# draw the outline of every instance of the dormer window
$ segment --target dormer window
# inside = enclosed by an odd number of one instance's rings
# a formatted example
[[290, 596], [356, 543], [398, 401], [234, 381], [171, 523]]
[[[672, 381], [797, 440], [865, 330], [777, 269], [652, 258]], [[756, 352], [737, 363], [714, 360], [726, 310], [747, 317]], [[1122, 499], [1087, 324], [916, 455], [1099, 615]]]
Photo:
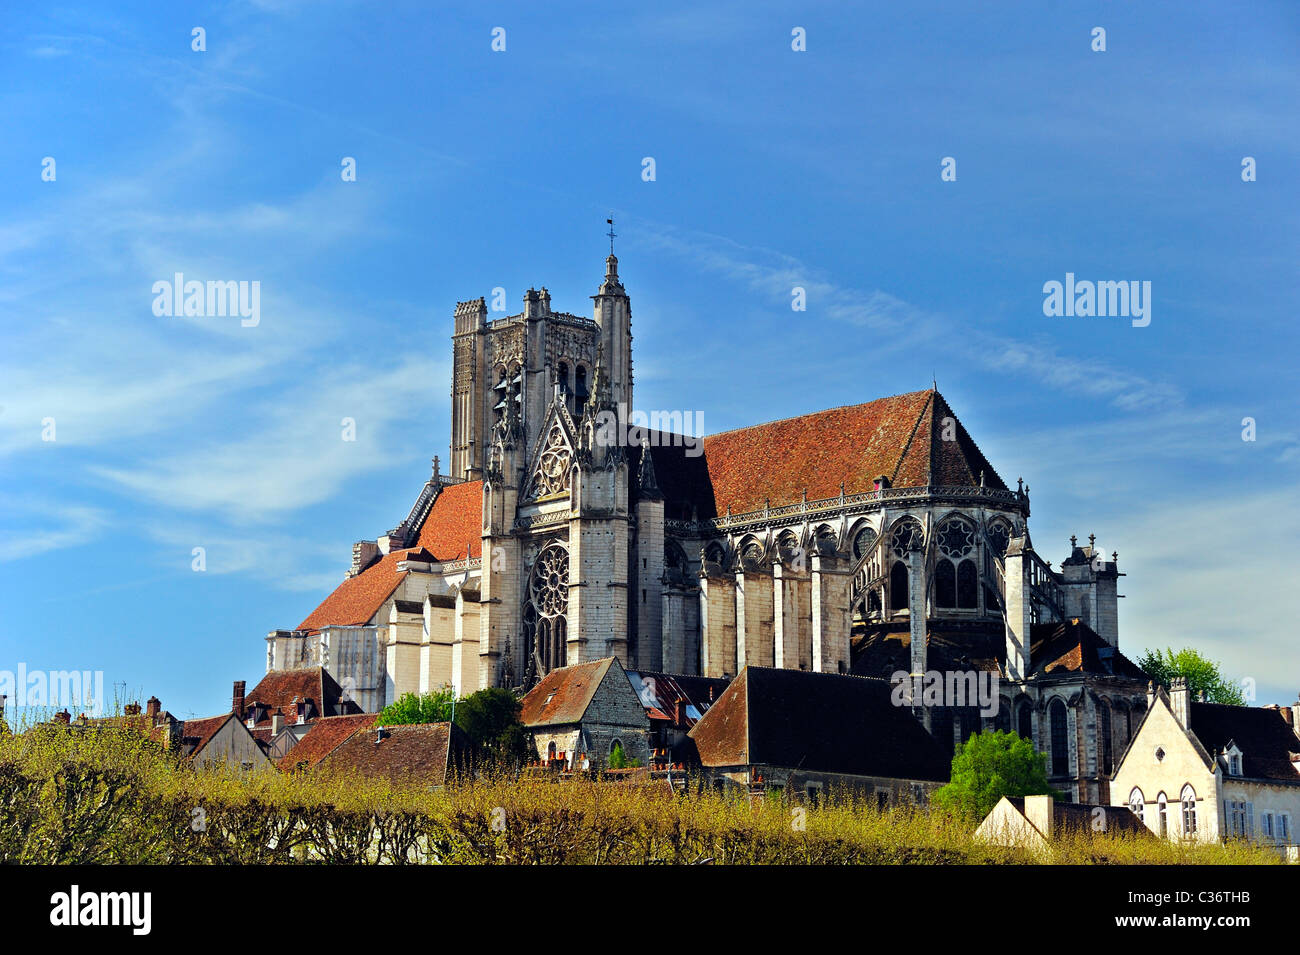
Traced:
[[1225, 752], [1228, 776], [1242, 776], [1243, 755], [1233, 742]]

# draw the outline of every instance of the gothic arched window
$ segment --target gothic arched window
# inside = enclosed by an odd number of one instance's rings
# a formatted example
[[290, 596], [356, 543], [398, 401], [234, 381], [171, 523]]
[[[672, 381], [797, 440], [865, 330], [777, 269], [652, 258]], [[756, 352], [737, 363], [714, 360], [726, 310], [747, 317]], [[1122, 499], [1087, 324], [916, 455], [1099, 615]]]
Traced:
[[1158, 834], [1162, 837], [1166, 837], [1168, 832], [1167, 798], [1165, 792], [1160, 792], [1157, 798], [1158, 820]]
[[957, 578], [956, 571], [952, 562], [946, 559], [941, 559], [936, 563], [935, 574], [935, 604], [942, 608], [956, 608], [957, 594]]
[[1026, 701], [1021, 703], [1018, 711], [1017, 732], [1020, 737], [1024, 739], [1032, 742], [1033, 738], [1032, 726], [1033, 712], [1032, 704]]
[[1192, 786], [1188, 783], [1182, 790], [1180, 799], [1182, 812], [1183, 836], [1194, 836], [1197, 830], [1196, 795]]
[[957, 574], [957, 608], [962, 609], [977, 609], [978, 575], [973, 559], [965, 559], [958, 565]]
[[896, 611], [907, 609], [909, 605], [908, 584], [908, 570], [906, 564], [902, 561], [895, 561], [890, 571], [890, 609]]
[[1145, 802], [1143, 794], [1140, 788], [1135, 787], [1131, 792], [1129, 797], [1128, 804], [1129, 808], [1140, 820], [1144, 821], [1144, 812]]
[[904, 517], [895, 523], [891, 531], [891, 546], [895, 557], [905, 559], [910, 549], [918, 549], [922, 546], [923, 536], [921, 525], [914, 517]]
[[863, 525], [854, 534], [852, 545], [852, 551], [855, 558], [860, 558], [874, 547], [878, 536], [875, 530], [870, 525]]
[[1112, 761], [1113, 756], [1112, 737], [1112, 719], [1110, 706], [1107, 701], [1102, 700], [1099, 705], [1099, 723], [1101, 771], [1108, 776], [1113, 770]]
[[541, 674], [565, 665], [567, 653], [567, 619], [569, 580], [569, 554], [560, 543], [552, 543], [543, 549], [535, 561], [528, 581], [527, 604], [525, 611], [525, 633], [529, 643], [527, 649]]
[[987, 530], [988, 539], [994, 553], [999, 558], [1004, 558], [1010, 539], [1010, 527], [1004, 521], [998, 520], [991, 523]]
[[583, 410], [589, 397], [588, 384], [588, 372], [584, 366], [578, 365], [575, 370], [574, 400], [573, 413], [580, 414]]
[[1052, 701], [1048, 709], [1050, 729], [1052, 776], [1067, 776], [1069, 772], [1068, 727], [1068, 714], [1064, 704], [1059, 698]]
[[783, 560], [790, 560], [797, 557], [801, 551], [797, 536], [791, 531], [788, 530], [781, 533], [778, 538], [777, 543], [778, 552]]

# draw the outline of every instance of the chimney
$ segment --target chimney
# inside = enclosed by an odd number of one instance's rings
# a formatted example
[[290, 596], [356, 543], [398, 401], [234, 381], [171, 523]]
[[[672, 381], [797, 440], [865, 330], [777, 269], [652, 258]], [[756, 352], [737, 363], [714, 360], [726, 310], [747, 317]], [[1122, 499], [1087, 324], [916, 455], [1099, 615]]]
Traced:
[[66, 708], [54, 714], [54, 722], [64, 725], [70, 725], [71, 719], [71, 713]]
[[[1290, 707], [1290, 721], [1294, 732], [1300, 738], [1300, 698], [1297, 702]], [[3, 697], [0, 697], [0, 701], [2, 701]]]
[[238, 719], [242, 719], [244, 710], [246, 682], [241, 680], [233, 682], [232, 707], [232, 711]]
[[679, 727], [683, 725], [684, 719], [684, 712], [683, 699], [679, 697], [674, 701], [672, 717], [674, 724]]
[[1173, 677], [1171, 681], [1169, 696], [1171, 711], [1185, 729], [1190, 727], [1190, 691], [1185, 677]]
[[159, 715], [161, 711], [161, 706], [160, 701], [155, 695], [151, 697], [146, 704], [146, 713], [149, 718], [156, 719]]
[[1053, 798], [1049, 795], [1029, 795], [1024, 797], [1024, 813], [1027, 820], [1046, 838], [1051, 839], [1053, 834], [1054, 812]]
[[129, 716], [138, 716], [141, 710], [140, 706], [136, 701], [125, 705], [123, 709], [124, 715]]
[[271, 725], [271, 738], [273, 739], [279, 735], [283, 728], [283, 716], [278, 711], [272, 716]]
[[1032, 611], [1029, 578], [1029, 559], [1027, 555], [1031, 552], [1026, 537], [1016, 537], [1009, 542], [1004, 561], [1004, 583], [1006, 610], [1005, 638], [1006, 642], [1006, 666], [1007, 676], [1010, 681], [1022, 681], [1028, 677], [1031, 663], [1030, 650]]

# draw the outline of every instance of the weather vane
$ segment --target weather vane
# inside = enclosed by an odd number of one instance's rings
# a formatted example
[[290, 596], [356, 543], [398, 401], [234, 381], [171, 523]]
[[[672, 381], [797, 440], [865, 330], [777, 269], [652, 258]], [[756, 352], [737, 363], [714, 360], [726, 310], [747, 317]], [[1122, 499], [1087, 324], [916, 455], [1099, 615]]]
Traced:
[[614, 239], [616, 235], [613, 227], [614, 223], [613, 217], [607, 218], [607, 222], [610, 226], [610, 230], [607, 234], [610, 239], [610, 255], [614, 255]]

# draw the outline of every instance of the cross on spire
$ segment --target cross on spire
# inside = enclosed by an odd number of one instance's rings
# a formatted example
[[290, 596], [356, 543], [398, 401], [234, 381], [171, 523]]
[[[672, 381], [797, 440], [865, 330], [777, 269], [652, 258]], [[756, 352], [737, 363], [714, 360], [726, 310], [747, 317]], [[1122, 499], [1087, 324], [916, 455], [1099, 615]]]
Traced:
[[610, 227], [609, 231], [607, 234], [610, 240], [610, 256], [614, 255], [614, 240], [616, 236], [616, 232], [614, 230], [614, 221], [611, 213], [611, 217], [606, 219]]

